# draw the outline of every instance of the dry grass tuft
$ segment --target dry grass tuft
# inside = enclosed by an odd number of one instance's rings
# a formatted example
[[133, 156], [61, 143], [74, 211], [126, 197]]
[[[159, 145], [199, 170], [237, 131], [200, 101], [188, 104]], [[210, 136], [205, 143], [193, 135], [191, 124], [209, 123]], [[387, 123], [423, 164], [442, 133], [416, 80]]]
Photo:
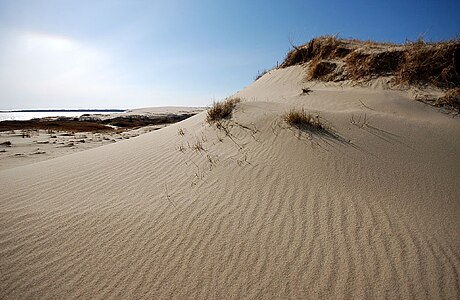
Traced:
[[303, 130], [316, 130], [320, 131], [325, 130], [325, 128], [318, 116], [314, 116], [308, 113], [303, 109], [291, 109], [284, 117], [285, 122], [291, 126]]
[[436, 106], [446, 106], [451, 108], [460, 111], [460, 88], [454, 88], [447, 91], [444, 96], [438, 98], [435, 103]]
[[401, 51], [393, 51], [373, 53], [358, 51], [354, 51], [347, 55], [345, 59], [346, 67], [349, 78], [356, 80], [364, 78], [371, 78], [377, 76], [382, 76], [394, 74], [398, 69], [402, 61], [404, 53]]
[[178, 127], [177, 132], [179, 136], [184, 136], [185, 134], [185, 132], [183, 128], [179, 128]]
[[343, 47], [340, 47], [340, 40], [333, 36], [325, 36], [321, 37], [312, 39], [309, 43], [298, 47], [293, 45], [293, 50], [289, 51], [284, 61], [281, 65], [281, 68], [299, 64], [305, 63], [313, 59], [329, 59], [335, 57], [342, 57], [348, 53], [347, 49]]
[[260, 70], [256, 76], [255, 75], [254, 81], [256, 81], [262, 77], [270, 71], [271, 70], [264, 69], [264, 70], [260, 72]]
[[[319, 79], [327, 81], [334, 80], [338, 78], [355, 80], [364, 79], [371, 79], [381, 76], [392, 76], [395, 84], [430, 85], [442, 88], [454, 88], [460, 86], [460, 39], [434, 43], [427, 43], [421, 40], [403, 45], [399, 45], [369, 41], [339, 39], [334, 36], [325, 36], [312, 39], [309, 43], [299, 46], [292, 45], [294, 49], [289, 52], [280, 68], [311, 62], [308, 79]], [[344, 62], [344, 68], [336, 69], [331, 69], [337, 61]], [[333, 74], [341, 71], [343, 74]]]
[[215, 102], [211, 108], [207, 111], [207, 122], [211, 124], [213, 123], [221, 120], [230, 118], [234, 109], [236, 105], [237, 104], [241, 102], [241, 98], [231, 98], [221, 102]]
[[336, 68], [338, 66], [334, 63], [330, 62], [319, 59], [314, 59], [311, 63], [308, 70], [307, 77], [308, 80], [318, 79], [327, 81], [331, 79], [332, 78], [329, 78]]
[[434, 86], [450, 88], [460, 86], [460, 39], [436, 43], [427, 43], [420, 41], [406, 45], [404, 55], [404, 59], [399, 68], [396, 79], [400, 82], [412, 84], [417, 83], [426, 83], [433, 84]]
[[186, 149], [184, 145], [182, 144], [178, 144], [180, 145], [176, 146], [176, 148], [179, 152], [184, 153], [186, 152]]
[[201, 152], [201, 151], [205, 151], [205, 150], [201, 141], [199, 140], [195, 140], [197, 141], [193, 144], [191, 148], [196, 151]]

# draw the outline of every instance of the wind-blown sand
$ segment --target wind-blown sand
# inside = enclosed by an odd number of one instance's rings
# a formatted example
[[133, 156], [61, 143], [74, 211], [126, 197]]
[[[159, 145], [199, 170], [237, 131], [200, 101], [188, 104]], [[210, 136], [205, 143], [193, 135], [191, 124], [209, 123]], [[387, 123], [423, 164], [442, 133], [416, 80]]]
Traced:
[[[61, 157], [0, 172], [0, 297], [7, 299], [104, 299], [108, 298], [125, 299], [314, 299], [431, 298], [459, 299], [460, 295], [460, 184], [460, 120], [410, 98], [406, 92], [323, 83], [305, 83], [305, 68], [294, 66], [270, 72], [236, 95], [244, 100], [237, 105], [231, 120], [226, 123], [228, 134], [206, 123], [204, 112], [166, 128], [131, 139]], [[310, 134], [290, 128], [282, 121], [282, 115], [296, 106], [318, 114], [331, 131], [329, 135]], [[307, 85], [313, 90], [307, 95], [300, 92]]]

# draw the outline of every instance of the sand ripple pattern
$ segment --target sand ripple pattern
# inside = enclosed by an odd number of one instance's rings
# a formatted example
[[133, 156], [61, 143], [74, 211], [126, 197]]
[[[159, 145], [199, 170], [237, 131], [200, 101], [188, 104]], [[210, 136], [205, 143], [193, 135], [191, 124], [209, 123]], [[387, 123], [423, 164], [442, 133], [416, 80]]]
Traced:
[[[0, 172], [2, 196], [0, 203], [0, 298], [5, 299], [319, 299], [459, 299], [460, 258], [456, 242], [418, 221], [403, 204], [396, 206], [397, 200], [407, 195], [397, 191], [377, 192], [371, 187], [378, 181], [383, 164], [368, 168], [368, 164], [346, 163], [345, 156], [359, 155], [352, 147], [339, 150], [315, 148], [286, 129], [274, 136], [269, 128], [275, 117], [268, 117], [257, 142], [242, 129], [234, 135], [246, 146], [249, 165], [237, 165], [233, 159], [239, 152], [228, 139], [219, 143], [207, 128], [206, 150], [220, 156], [214, 168], [195, 184], [191, 184], [194, 166], [185, 163], [187, 156], [199, 163], [206, 163], [205, 155], [192, 152], [181, 154], [175, 148], [180, 138], [176, 136], [177, 125], [138, 138], [27, 167]], [[431, 201], [431, 194], [413, 196], [419, 203]], [[187, 123], [191, 127], [204, 128], [200, 120]]]

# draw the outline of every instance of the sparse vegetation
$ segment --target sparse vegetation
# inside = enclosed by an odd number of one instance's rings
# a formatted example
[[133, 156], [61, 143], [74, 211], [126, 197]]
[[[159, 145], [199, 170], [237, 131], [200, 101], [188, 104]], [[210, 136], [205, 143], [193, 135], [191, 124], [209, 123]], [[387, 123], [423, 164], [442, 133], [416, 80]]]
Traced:
[[428, 83], [440, 87], [460, 87], [460, 39], [450, 41], [435, 43], [426, 43], [422, 41], [407, 44], [404, 53], [404, 58], [399, 66], [396, 78], [398, 81], [411, 84], [416, 83]]
[[231, 98], [221, 102], [215, 102], [211, 108], [207, 111], [207, 122], [211, 124], [212, 124], [221, 120], [230, 118], [235, 107], [242, 100], [239, 98]]
[[21, 130], [21, 135], [24, 137], [30, 137], [32, 131], [45, 130], [48, 134], [52, 134], [56, 132], [70, 131], [81, 132], [85, 132], [89, 131], [96, 132], [109, 132], [114, 130], [113, 128], [94, 122], [81, 121], [75, 120], [69, 118], [65, 120], [47, 120], [41, 119], [23, 120], [25, 121], [17, 120], [8, 120], [0, 122], [0, 131]]
[[350, 122], [351, 124], [360, 128], [368, 127], [369, 126], [369, 122], [367, 116], [367, 114], [361, 114], [355, 118], [354, 114], [352, 114], [351, 117]]
[[292, 45], [294, 49], [289, 52], [280, 68], [310, 62], [310, 67], [308, 73], [308, 79], [318, 79], [328, 81], [350, 79], [354, 80], [369, 79], [381, 76], [392, 76], [395, 84], [412, 84], [423, 85], [428, 84], [442, 88], [455, 88], [460, 86], [460, 39], [456, 39], [437, 43], [430, 43], [420, 40], [402, 45], [364, 41], [339, 39], [334, 36], [325, 36], [312, 39], [309, 43], [299, 46]]
[[404, 52], [400, 50], [387, 51], [374, 53], [363, 50], [357, 50], [352, 52], [345, 58], [346, 68], [350, 79], [358, 80], [364, 78], [371, 78], [375, 76], [382, 76], [395, 74], [399, 69], [403, 59]]
[[214, 157], [209, 154], [207, 154], [206, 157], [207, 161], [209, 165], [209, 170], [211, 171], [216, 164], [216, 157]]
[[330, 74], [336, 69], [337, 65], [334, 63], [326, 61], [319, 59], [313, 59], [315, 60], [311, 61], [307, 76], [308, 81], [309, 80], [316, 79], [326, 80], [324, 81], [329, 81]]
[[292, 44], [293, 50], [289, 51], [284, 61], [280, 67], [283, 68], [294, 65], [305, 63], [311, 60], [316, 59], [328, 59], [336, 57], [343, 57], [349, 53], [349, 49], [345, 47], [341, 47], [340, 40], [335, 36], [325, 36], [313, 39], [308, 43], [301, 46], [296, 46]]
[[269, 70], [265, 69], [264, 70], [260, 72], [260, 70], [258, 73], [255, 77], [254, 81], [256, 81], [266, 74], [267, 72], [268, 74]]
[[31, 120], [8, 120], [0, 122], [0, 131], [23, 130], [46, 130], [48, 134], [52, 134], [56, 132], [113, 132], [119, 130], [112, 127], [114, 126], [126, 129], [133, 129], [151, 125], [159, 125], [170, 124], [184, 120], [196, 114], [195, 112], [191, 113], [146, 116], [121, 116], [109, 119], [100, 120], [98, 119], [89, 119], [87, 120], [75, 118], [60, 118], [57, 120], [35, 119]]
[[200, 152], [205, 150], [201, 141], [197, 139], [195, 143], [193, 144], [191, 148], [196, 151]]
[[435, 103], [436, 106], [447, 106], [453, 109], [457, 109], [457, 111], [460, 111], [460, 88], [455, 88], [447, 91], [444, 96], [438, 98]]
[[28, 130], [23, 129], [24, 130], [21, 130], [22, 139], [23, 138], [30, 138], [30, 131]]
[[184, 136], [185, 134], [185, 132], [183, 128], [178, 128], [177, 132], [179, 136]]
[[291, 109], [284, 117], [285, 122], [291, 126], [298, 129], [303, 130], [315, 130], [319, 131], [326, 130], [318, 115], [313, 115], [308, 113], [303, 109]]
[[179, 144], [176, 148], [179, 152], [184, 153], [186, 152], [186, 148], [185, 147], [183, 144]]

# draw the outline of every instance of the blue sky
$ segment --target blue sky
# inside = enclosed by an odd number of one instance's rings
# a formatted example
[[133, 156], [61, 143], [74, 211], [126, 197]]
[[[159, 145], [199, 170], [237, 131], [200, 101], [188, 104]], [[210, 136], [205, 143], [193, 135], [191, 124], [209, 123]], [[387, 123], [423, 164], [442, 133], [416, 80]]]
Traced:
[[128, 108], [173, 105], [203, 106], [230, 95], [250, 84], [259, 70], [270, 68], [282, 61], [290, 46], [290, 41], [298, 44], [306, 42], [315, 36], [338, 33], [340, 37], [395, 42], [403, 42], [423, 36], [428, 42], [460, 37], [460, 1], [277, 1], [199, 1], [171, 0], [167, 1], [115, 0], [67, 0], [0, 0], [0, 109], [43, 108]]

